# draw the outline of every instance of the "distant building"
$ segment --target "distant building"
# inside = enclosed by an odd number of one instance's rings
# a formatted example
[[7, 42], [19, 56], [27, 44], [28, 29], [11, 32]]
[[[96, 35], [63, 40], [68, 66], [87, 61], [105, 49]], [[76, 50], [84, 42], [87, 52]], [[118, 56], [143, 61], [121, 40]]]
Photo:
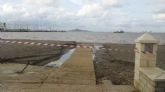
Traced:
[[118, 31], [113, 32], [115, 33], [126, 33], [122, 30]]
[[6, 23], [4, 23], [0, 22], [0, 31], [5, 31], [6, 29]]

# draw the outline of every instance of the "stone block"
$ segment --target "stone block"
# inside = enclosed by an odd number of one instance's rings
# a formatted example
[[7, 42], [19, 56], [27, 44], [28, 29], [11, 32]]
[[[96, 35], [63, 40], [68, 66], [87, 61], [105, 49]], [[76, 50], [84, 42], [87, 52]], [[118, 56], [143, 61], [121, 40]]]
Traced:
[[156, 88], [155, 92], [165, 92], [165, 88]]
[[160, 82], [156, 82], [156, 87], [158, 87], [165, 88], [165, 81], [158, 81]]

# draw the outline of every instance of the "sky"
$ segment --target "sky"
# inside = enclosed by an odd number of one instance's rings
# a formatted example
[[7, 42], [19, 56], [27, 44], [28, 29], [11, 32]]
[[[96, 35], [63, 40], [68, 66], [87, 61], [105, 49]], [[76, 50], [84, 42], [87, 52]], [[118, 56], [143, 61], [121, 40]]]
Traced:
[[8, 24], [14, 25], [15, 27], [24, 26], [31, 26], [31, 28], [44, 28], [51, 29], [64, 30], [77, 29], [81, 29], [100, 32], [109, 32], [119, 30], [121, 30], [133, 32], [150, 31], [155, 32], [165, 32], [165, 0], [0, 0], [0, 20], [1, 22], [5, 22]]

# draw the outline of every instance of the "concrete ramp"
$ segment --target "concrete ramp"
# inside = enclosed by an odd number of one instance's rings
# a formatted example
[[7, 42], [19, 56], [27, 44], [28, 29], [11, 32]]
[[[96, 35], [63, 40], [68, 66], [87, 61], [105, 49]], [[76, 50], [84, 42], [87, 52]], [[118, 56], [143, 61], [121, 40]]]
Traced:
[[135, 92], [132, 86], [123, 86], [125, 85], [119, 86], [113, 85], [108, 81], [103, 81], [103, 84], [96, 85], [96, 82], [94, 69], [92, 55], [92, 51], [91, 49], [77, 48], [69, 60], [68, 60], [59, 68], [58, 69], [54, 68], [35, 66], [29, 66], [23, 74], [18, 74], [14, 72], [21, 70], [24, 66], [25, 65], [19, 64], [0, 64], [0, 92]]
[[93, 62], [92, 55], [93, 57], [92, 53], [92, 49], [87, 49], [89, 48], [85, 49], [83, 48], [80, 48], [76, 49], [76, 50], [70, 59], [61, 66], [60, 71], [64, 71], [77, 72], [94, 72]]
[[96, 83], [96, 81], [94, 69], [92, 55], [92, 49], [86, 48], [77, 48], [73, 54], [72, 54], [71, 58], [64, 63], [59, 69], [57, 75], [57, 72], [55, 72], [51, 74], [46, 82], [50, 82], [62, 84], [74, 84], [78, 85], [76, 84], [85, 85], [90, 85], [88, 84], [95, 85]]

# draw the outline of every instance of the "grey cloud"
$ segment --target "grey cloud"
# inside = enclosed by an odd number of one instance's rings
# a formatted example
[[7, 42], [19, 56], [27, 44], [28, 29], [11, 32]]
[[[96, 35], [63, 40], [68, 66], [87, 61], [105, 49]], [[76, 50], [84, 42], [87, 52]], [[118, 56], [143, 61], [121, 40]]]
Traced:
[[155, 12], [156, 14], [165, 13], [165, 8], [163, 9], [158, 10]]

